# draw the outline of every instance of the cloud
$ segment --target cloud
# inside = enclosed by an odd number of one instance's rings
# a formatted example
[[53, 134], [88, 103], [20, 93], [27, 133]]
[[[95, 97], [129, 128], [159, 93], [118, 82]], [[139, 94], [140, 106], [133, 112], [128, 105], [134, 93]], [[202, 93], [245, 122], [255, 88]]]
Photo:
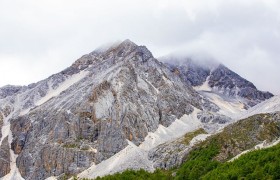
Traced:
[[200, 54], [208, 55], [223, 63], [238, 73], [254, 83], [262, 90], [269, 90], [280, 95], [280, 74], [277, 69], [280, 65], [278, 48], [280, 44], [280, 2], [276, 0], [226, 0], [203, 0], [199, 1], [193, 0], [136, 0], [132, 1], [126, 0], [50, 0], [46, 1], [30, 0], [1, 0], [0, 5], [0, 77], [0, 85], [11, 84], [26, 84], [40, 80], [67, 67], [82, 55], [90, 52], [104, 43], [127, 39], [128, 38], [140, 45], [146, 45], [153, 53], [157, 57], [165, 55], [175, 51], [184, 51], [187, 55]]
[[[245, 1], [247, 3], [235, 1], [224, 1], [210, 11], [200, 11], [195, 13], [195, 24], [203, 29], [193, 41], [188, 41], [180, 48], [190, 54], [198, 54], [205, 53], [215, 59], [220, 61], [242, 76], [253, 82], [262, 90], [269, 90], [277, 94], [280, 94], [280, 87], [277, 82], [280, 82], [280, 77], [278, 71], [278, 67], [280, 67], [280, 63], [279, 59], [280, 55], [278, 48], [280, 45], [279, 37], [280, 23], [279, 3], [275, 1], [257, 1]], [[208, 24], [206, 23], [212, 21], [212, 23]]]

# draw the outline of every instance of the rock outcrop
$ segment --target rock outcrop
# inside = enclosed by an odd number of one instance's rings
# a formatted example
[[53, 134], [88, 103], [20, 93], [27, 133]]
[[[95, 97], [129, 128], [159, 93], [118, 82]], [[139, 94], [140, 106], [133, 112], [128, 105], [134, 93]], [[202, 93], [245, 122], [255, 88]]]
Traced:
[[10, 149], [8, 139], [8, 137], [6, 137], [2, 142], [0, 149], [0, 166], [1, 164], [0, 173], [0, 177], [2, 177], [9, 173], [11, 169], [10, 168]]
[[272, 93], [259, 91], [254, 85], [254, 84], [248, 81], [229, 69], [223, 65], [215, 62], [207, 62], [209, 61], [202, 62], [198, 61], [198, 62], [188, 58], [182, 58], [166, 57], [163, 59], [172, 72], [176, 72], [180, 77], [184, 81], [194, 86], [200, 86], [205, 83], [211, 90], [211, 91], [225, 95], [229, 97], [235, 97], [243, 99], [245, 107], [251, 107], [274, 96]]

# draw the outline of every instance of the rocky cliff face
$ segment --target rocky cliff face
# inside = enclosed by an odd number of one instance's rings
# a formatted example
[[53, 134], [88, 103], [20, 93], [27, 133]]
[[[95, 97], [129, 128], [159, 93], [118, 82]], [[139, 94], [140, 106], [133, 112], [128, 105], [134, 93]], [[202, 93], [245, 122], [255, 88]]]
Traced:
[[237, 97], [242, 98], [244, 103], [247, 108], [254, 106], [262, 101], [274, 97], [272, 93], [259, 91], [253, 84], [232, 71], [223, 65], [215, 62], [211, 62], [211, 63], [207, 61], [203, 62], [196, 62], [191, 59], [185, 58], [178, 58], [166, 57], [163, 59], [172, 72], [178, 73], [181, 79], [195, 87], [204, 85], [205, 86], [209, 86], [208, 91], [211, 91], [225, 95], [229, 97]]
[[[0, 167], [0, 178], [11, 172], [17, 172], [15, 166], [11, 166], [10, 159], [16, 159], [16, 167], [24, 179], [44, 179], [51, 176], [57, 176], [77, 174], [88, 168], [93, 164], [97, 164], [111, 157], [126, 147], [129, 141], [138, 146], [143, 142], [149, 133], [157, 130], [160, 125], [167, 127], [184, 115], [191, 114], [195, 109], [201, 112], [196, 116], [201, 122], [209, 125], [222, 124], [229, 122], [231, 118], [221, 114], [220, 107], [203, 95], [195, 90], [192, 86], [197, 86], [210, 79], [209, 84], [219, 88], [227, 89], [232, 86], [224, 85], [233, 80], [224, 81], [218, 70], [223, 68], [217, 68], [217, 73], [209, 69], [203, 69], [195, 65], [190, 66], [191, 71], [187, 71], [184, 66], [177, 68], [163, 64], [153, 57], [152, 53], [144, 46], [139, 46], [128, 40], [107, 49], [97, 50], [80, 58], [71, 66], [63, 71], [37, 83], [22, 87], [8, 86], [0, 89], [0, 126], [1, 130], [0, 155], [3, 166]], [[234, 87], [242, 87], [255, 89], [251, 84], [240, 85], [234, 83]], [[261, 101], [269, 97], [261, 94], [256, 102]], [[10, 152], [11, 148], [17, 156]], [[226, 82], [220, 85], [219, 82]]]
[[[143, 142], [148, 133], [156, 130], [159, 125], [169, 126], [174, 120], [186, 114], [190, 114], [194, 109], [218, 111], [218, 107], [198, 94], [192, 87], [184, 83], [181, 79], [153, 57], [151, 53], [146, 47], [137, 45], [127, 40], [102, 52], [94, 52], [84, 56], [71, 66], [60, 73], [56, 74], [45, 80], [16, 90], [8, 93], [3, 93], [1, 100], [1, 110], [6, 118], [5, 123], [10, 125], [11, 132], [13, 137], [11, 145], [12, 150], [17, 154], [17, 166], [22, 176], [26, 179], [43, 179], [50, 176], [58, 176], [62, 174], [76, 174], [89, 167], [94, 163], [98, 163], [109, 158], [127, 146], [127, 139], [137, 145]], [[3, 171], [2, 177], [8, 170]]]
[[9, 146], [8, 137], [4, 138], [6, 139], [3, 139], [0, 149], [0, 162], [1, 166], [0, 171], [0, 177], [2, 177], [9, 173], [11, 169], [10, 166], [10, 150]]

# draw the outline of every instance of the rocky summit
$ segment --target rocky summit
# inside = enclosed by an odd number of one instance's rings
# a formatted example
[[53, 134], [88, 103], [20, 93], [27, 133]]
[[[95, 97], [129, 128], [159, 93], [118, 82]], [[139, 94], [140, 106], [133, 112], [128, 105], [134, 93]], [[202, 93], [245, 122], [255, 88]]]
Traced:
[[[163, 62], [157, 60], [145, 46], [139, 46], [129, 40], [125, 40], [108, 48], [98, 49], [82, 57], [60, 73], [55, 74], [44, 80], [27, 86], [7, 86], [0, 88], [0, 177], [4, 179], [45, 179], [50, 177], [59, 179], [76, 175], [80, 177], [91, 178], [125, 170], [142, 168], [151, 171], [157, 168], [169, 168], [182, 163], [185, 155], [189, 152], [192, 138], [200, 134], [211, 134], [237, 120], [237, 115], [246, 113], [248, 109], [272, 97], [272, 93], [259, 91], [253, 84], [238, 75], [223, 65], [208, 66], [189, 59], [185, 61], [179, 59], [175, 60], [166, 58]], [[198, 130], [187, 142], [184, 138], [189, 131]], [[171, 153], [178, 149], [179, 157]]]
[[216, 62], [203, 61], [198, 63], [193, 60], [189, 58], [176, 58], [167, 56], [162, 59], [166, 64], [172, 72], [177, 72], [182, 79], [190, 84], [195, 87], [204, 85], [208, 85], [209, 89], [203, 89], [208, 90], [210, 89], [216, 93], [223, 94], [229, 97], [239, 97], [243, 102], [247, 108], [254, 106], [262, 101], [263, 101], [274, 96], [269, 92], [263, 92], [258, 90], [254, 85], [254, 84], [243, 78], [223, 65]]

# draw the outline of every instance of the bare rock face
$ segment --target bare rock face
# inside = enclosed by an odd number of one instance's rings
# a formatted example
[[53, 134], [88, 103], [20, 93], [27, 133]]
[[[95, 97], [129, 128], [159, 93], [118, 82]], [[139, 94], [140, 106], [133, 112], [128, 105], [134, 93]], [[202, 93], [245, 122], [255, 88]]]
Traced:
[[[12, 109], [13, 115], [10, 120], [13, 139], [11, 146], [13, 151], [18, 154], [17, 165], [22, 176], [26, 179], [42, 179], [52, 176], [58, 176], [62, 174], [74, 175], [90, 167], [93, 163], [97, 164], [109, 158], [123, 149], [128, 145], [127, 139], [137, 145], [144, 141], [149, 132], [153, 132], [161, 125], [168, 126], [176, 119], [186, 114], [192, 113], [194, 109], [218, 111], [218, 107], [198, 94], [190, 85], [185, 83], [177, 74], [169, 70], [166, 66], [155, 59], [150, 51], [144, 46], [138, 46], [131, 41], [127, 40], [120, 44], [101, 51], [96, 51], [84, 56], [67, 69], [40, 82], [22, 88], [17, 96], [11, 96], [1, 100], [13, 107], [22, 107], [22, 109]], [[9, 102], [7, 98], [14, 100]]]
[[7, 85], [9, 86], [5, 86], [0, 89], [0, 98], [5, 98], [9, 96], [11, 96], [18, 93], [23, 88], [20, 86], [13, 86]]
[[193, 138], [201, 134], [206, 134], [206, 132], [204, 129], [200, 128], [192, 132], [187, 133], [183, 136], [175, 140], [164, 143], [156, 147], [149, 151], [148, 155], [150, 160], [153, 161], [153, 165], [155, 169], [159, 168], [164, 169], [170, 169], [176, 167], [177, 167], [183, 163], [185, 158], [193, 148], [195, 143], [191, 141], [193, 140]]
[[[0, 128], [2, 128], [4, 121], [4, 117], [2, 113], [0, 111]], [[2, 136], [2, 132], [0, 130], [0, 139]]]
[[274, 95], [268, 92], [264, 92], [257, 90], [253, 83], [250, 82], [241, 77], [237, 74], [230, 70], [226, 67], [222, 65], [219, 65], [211, 74], [210, 78], [209, 79], [209, 83], [210, 87], [218, 89], [220, 91], [222, 90], [224, 93], [229, 95], [230, 96], [239, 96], [248, 100], [248, 104], [249, 106], [253, 106], [259, 103], [260, 102], [270, 98]]
[[251, 107], [274, 96], [269, 92], [263, 92], [258, 90], [254, 85], [254, 84], [248, 81], [221, 64], [206, 61], [204, 62], [196, 61], [189, 58], [181, 58], [165, 57], [163, 60], [165, 61], [167, 66], [172, 72], [176, 72], [180, 77], [184, 81], [189, 84], [193, 86], [201, 86], [206, 82], [213, 92], [219, 93], [225, 95], [230, 98], [235, 97], [243, 99], [244, 105], [247, 107]]
[[162, 144], [153, 149], [149, 152], [149, 159], [153, 161], [154, 165], [154, 168], [166, 169], [170, 169], [180, 165], [183, 163], [184, 157], [188, 154], [191, 149], [191, 147], [186, 144], [182, 143], [182, 139], [178, 139], [178, 140], [168, 143]]
[[2, 142], [2, 144], [0, 150], [0, 167], [1, 165], [0, 172], [0, 177], [2, 177], [6, 175], [10, 172], [10, 150], [8, 141], [8, 137], [6, 137]]
[[186, 82], [191, 84], [193, 86], [199, 86], [203, 84], [206, 80], [209, 75], [210, 75], [211, 71], [211, 66], [204, 65], [201, 63], [197, 63], [191, 59], [189, 58], [182, 59], [178, 58], [167, 57], [162, 60], [165, 61], [167, 66], [174, 72], [176, 72], [180, 77], [182, 79]]
[[68, 174], [75, 174], [88, 168], [93, 163], [96, 152], [93, 135], [95, 130], [89, 128], [93, 123], [80, 114], [76, 116], [67, 114], [67, 112], [62, 113], [58, 112], [45, 112], [38, 110], [28, 116], [20, 117], [17, 119], [13, 119], [11, 130], [14, 132], [14, 138], [12, 144], [12, 148], [15, 153], [19, 155], [17, 159], [17, 164], [20, 171], [21, 175], [27, 179], [37, 179], [35, 178], [43, 179], [52, 175], [57, 176], [63, 173]]
[[232, 119], [224, 115], [223, 115], [213, 112], [203, 111], [205, 112], [202, 112], [198, 113], [197, 118], [203, 123], [207, 123], [222, 124], [226, 124], [226, 123], [231, 121]]
[[69, 146], [65, 145], [61, 147], [62, 146], [51, 145], [41, 148], [39, 153], [34, 155], [40, 155], [40, 157], [33, 158], [24, 153], [18, 157], [17, 162], [21, 175], [27, 179], [44, 179], [52, 175], [54, 176], [58, 176], [62, 174], [76, 174], [88, 168], [92, 164], [95, 153], [89, 149], [79, 149], [78, 145], [69, 144]]

